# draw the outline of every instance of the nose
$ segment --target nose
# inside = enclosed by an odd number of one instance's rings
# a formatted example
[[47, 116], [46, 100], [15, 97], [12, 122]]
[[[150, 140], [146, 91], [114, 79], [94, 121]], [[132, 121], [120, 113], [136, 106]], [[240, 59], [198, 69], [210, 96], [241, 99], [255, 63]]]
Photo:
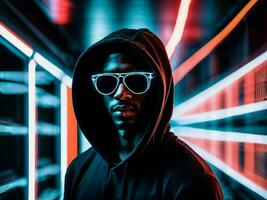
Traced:
[[127, 100], [131, 98], [132, 96], [131, 92], [129, 91], [125, 85], [121, 82], [118, 86], [117, 90], [115, 91], [114, 98], [118, 100]]

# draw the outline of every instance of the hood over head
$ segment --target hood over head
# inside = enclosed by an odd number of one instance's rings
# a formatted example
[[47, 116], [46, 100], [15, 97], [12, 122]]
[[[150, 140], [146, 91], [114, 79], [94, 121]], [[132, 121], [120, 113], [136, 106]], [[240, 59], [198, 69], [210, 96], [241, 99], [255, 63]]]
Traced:
[[104, 103], [103, 96], [96, 91], [91, 80], [91, 75], [101, 72], [104, 64], [105, 57], [112, 52], [120, 51], [121, 52], [126, 51], [132, 55], [136, 56], [145, 61], [152, 68], [156, 75], [157, 88], [152, 89], [156, 91], [150, 103], [151, 108], [149, 110], [151, 116], [147, 120], [146, 125], [143, 129], [143, 133], [138, 143], [126, 160], [139, 155], [144, 151], [148, 144], [154, 144], [161, 141], [169, 131], [170, 128], [169, 121], [172, 115], [173, 107], [173, 82], [170, 64], [165, 48], [159, 38], [147, 29], [121, 29], [110, 34], [90, 47], [81, 55], [76, 64], [73, 79], [72, 91], [74, 111], [79, 125], [83, 133], [93, 147], [108, 163], [112, 164], [118, 161], [117, 144], [116, 139], [118, 136], [118, 132]]

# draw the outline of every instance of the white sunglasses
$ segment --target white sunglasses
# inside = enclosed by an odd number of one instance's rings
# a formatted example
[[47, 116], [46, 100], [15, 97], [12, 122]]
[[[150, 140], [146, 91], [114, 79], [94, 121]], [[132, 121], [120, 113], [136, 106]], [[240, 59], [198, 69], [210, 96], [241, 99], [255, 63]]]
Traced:
[[152, 72], [129, 72], [127, 73], [101, 73], [92, 75], [92, 80], [95, 87], [98, 92], [103, 95], [109, 95], [113, 93], [117, 88], [120, 82], [120, 78], [122, 78], [122, 81], [129, 91], [135, 94], [142, 94], [146, 92], [150, 87], [152, 78], [154, 78], [154, 73]]

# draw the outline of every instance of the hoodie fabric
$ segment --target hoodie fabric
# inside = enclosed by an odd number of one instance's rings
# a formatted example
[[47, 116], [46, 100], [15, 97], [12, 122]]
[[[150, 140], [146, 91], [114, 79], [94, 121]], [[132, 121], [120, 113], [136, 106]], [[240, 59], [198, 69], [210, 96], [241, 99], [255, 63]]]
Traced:
[[[122, 29], [112, 33], [86, 50], [80, 57], [76, 65], [73, 80], [73, 105], [78, 123], [83, 133], [90, 143], [92, 147], [74, 159], [68, 168], [66, 173], [64, 199], [84, 200], [89, 199], [139, 199], [223, 199], [223, 195], [218, 181], [212, 170], [203, 159], [171, 132], [169, 123], [173, 109], [173, 82], [170, 64], [163, 44], [153, 33], [146, 29]], [[97, 93], [90, 79], [91, 75], [102, 71], [103, 61], [108, 54], [117, 51], [127, 51], [145, 61], [153, 70], [156, 74], [157, 80], [157, 93], [151, 101], [150, 115], [143, 128], [143, 133], [138, 143], [126, 159], [122, 161], [118, 157], [116, 139], [119, 135], [104, 103], [103, 96]]]

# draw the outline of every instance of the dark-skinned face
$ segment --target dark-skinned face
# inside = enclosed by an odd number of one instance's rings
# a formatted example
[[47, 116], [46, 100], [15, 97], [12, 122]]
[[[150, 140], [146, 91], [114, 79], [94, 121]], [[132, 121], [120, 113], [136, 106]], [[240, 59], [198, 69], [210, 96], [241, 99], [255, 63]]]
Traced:
[[[104, 95], [104, 101], [107, 108], [111, 116], [116, 127], [121, 130], [125, 130], [130, 131], [136, 126], [138, 126], [138, 120], [142, 114], [143, 114], [144, 110], [143, 106], [147, 96], [148, 92], [141, 94], [135, 94], [128, 90], [128, 89], [121, 80], [116, 90], [112, 94], [108, 95]], [[131, 60], [131, 58], [125, 54], [119, 53], [113, 53], [108, 56], [105, 63], [104, 62], [104, 67], [103, 72], [108, 72], [121, 73], [141, 71], [148, 71], [146, 68], [146, 70]]]

